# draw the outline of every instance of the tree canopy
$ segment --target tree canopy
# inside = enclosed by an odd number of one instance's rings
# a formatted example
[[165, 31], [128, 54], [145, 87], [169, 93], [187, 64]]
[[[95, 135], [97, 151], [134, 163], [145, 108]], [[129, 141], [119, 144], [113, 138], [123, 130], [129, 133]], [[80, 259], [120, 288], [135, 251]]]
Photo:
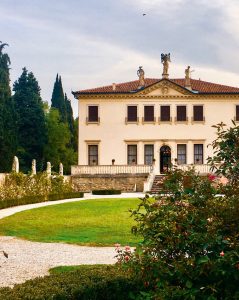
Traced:
[[68, 127], [67, 123], [61, 122], [60, 117], [59, 111], [52, 107], [46, 117], [47, 131], [48, 141], [45, 146], [44, 153], [46, 160], [52, 163], [53, 170], [58, 171], [59, 165], [61, 163], [63, 163], [65, 173], [70, 173], [70, 166], [76, 162], [76, 158], [77, 154], [74, 151], [69, 145], [71, 138], [71, 134]]
[[17, 140], [16, 139], [16, 125], [14, 108], [13, 103], [11, 98], [10, 79], [9, 73], [10, 63], [10, 59], [7, 53], [3, 53], [4, 48], [8, 44], [0, 42], [0, 156], [5, 159], [1, 159], [0, 164], [0, 171], [2, 172], [9, 171], [11, 168], [12, 159], [15, 154]]
[[65, 99], [63, 90], [61, 76], [57, 76], [59, 75], [57, 74], [53, 89], [52, 97], [51, 102], [51, 107], [55, 108], [59, 110], [60, 119], [62, 122], [66, 122], [67, 120], [67, 116]]
[[[28, 170], [30, 167], [32, 159], [36, 159], [38, 163], [43, 163], [43, 149], [46, 142], [46, 134], [45, 117], [43, 107], [43, 103], [40, 94], [40, 88], [37, 81], [32, 72], [28, 72], [26, 68], [23, 68], [23, 72], [19, 78], [14, 84], [13, 89], [15, 92], [13, 98], [17, 115], [18, 144], [17, 154], [19, 157], [21, 165], [24, 171]], [[38, 165], [40, 169], [43, 167]]]

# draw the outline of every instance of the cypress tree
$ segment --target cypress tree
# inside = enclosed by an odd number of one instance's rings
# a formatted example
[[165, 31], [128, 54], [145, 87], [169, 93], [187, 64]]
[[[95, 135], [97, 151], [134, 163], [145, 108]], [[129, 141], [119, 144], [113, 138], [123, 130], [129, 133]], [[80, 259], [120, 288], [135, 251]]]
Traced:
[[47, 113], [46, 118], [48, 137], [48, 142], [45, 146], [44, 153], [45, 158], [52, 163], [53, 170], [58, 172], [59, 168], [59, 162], [63, 163], [64, 167], [64, 174], [70, 174], [70, 167], [72, 164], [76, 164], [77, 160], [77, 153], [69, 146], [71, 142], [71, 133], [67, 123], [60, 121], [59, 110], [51, 108], [49, 112]]
[[19, 79], [14, 84], [13, 91], [14, 89], [15, 93], [13, 97], [17, 115], [18, 129], [18, 154], [20, 161], [20, 163], [24, 171], [26, 171], [30, 169], [32, 159], [36, 159], [38, 163], [42, 162], [43, 158], [43, 148], [45, 144], [46, 140], [46, 136], [45, 117], [43, 107], [43, 103], [40, 94], [40, 88], [37, 81], [32, 72], [28, 73], [27, 69], [23, 67], [23, 71]]
[[16, 137], [16, 132], [15, 113], [13, 103], [11, 96], [10, 81], [9, 71], [10, 61], [8, 54], [2, 52], [4, 48], [7, 44], [0, 42], [0, 158], [1, 156], [0, 165], [0, 172], [10, 171], [13, 158], [15, 154], [17, 142]]
[[73, 111], [72, 109], [70, 100], [68, 99], [66, 93], [65, 95], [65, 99], [66, 113], [67, 121], [70, 131], [73, 136], [74, 133], [74, 124]]
[[59, 75], [57, 73], [56, 79], [53, 90], [51, 102], [51, 107], [54, 108], [58, 109], [60, 116], [60, 120], [63, 122], [67, 122], [67, 118], [66, 107], [65, 99], [63, 90], [61, 76], [57, 76]]

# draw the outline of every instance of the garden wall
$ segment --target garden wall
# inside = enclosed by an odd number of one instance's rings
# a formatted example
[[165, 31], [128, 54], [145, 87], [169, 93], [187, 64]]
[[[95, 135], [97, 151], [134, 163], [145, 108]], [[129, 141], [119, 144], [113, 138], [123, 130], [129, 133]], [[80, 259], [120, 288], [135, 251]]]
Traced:
[[115, 189], [120, 190], [123, 192], [134, 192], [132, 191], [142, 192], [144, 187], [144, 182], [147, 180], [148, 174], [114, 174], [116, 175], [108, 174], [103, 175], [99, 174], [96, 175], [82, 174], [80, 175], [76, 175], [72, 176], [72, 182], [73, 186], [76, 191], [89, 192], [95, 189]]

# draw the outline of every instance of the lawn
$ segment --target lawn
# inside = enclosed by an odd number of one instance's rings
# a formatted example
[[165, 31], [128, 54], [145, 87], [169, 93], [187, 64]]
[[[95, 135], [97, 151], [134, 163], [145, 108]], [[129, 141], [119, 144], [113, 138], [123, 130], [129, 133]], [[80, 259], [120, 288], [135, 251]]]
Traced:
[[0, 235], [10, 236], [14, 236], [33, 241], [48, 242], [63, 242], [81, 245], [110, 246], [114, 245], [115, 243], [134, 245], [139, 241], [139, 238], [131, 234], [131, 227], [135, 224], [130, 215], [129, 208], [136, 208], [140, 200], [138, 199], [98, 199], [96, 200], [87, 200], [44, 207], [21, 212], [6, 218], [0, 220]]

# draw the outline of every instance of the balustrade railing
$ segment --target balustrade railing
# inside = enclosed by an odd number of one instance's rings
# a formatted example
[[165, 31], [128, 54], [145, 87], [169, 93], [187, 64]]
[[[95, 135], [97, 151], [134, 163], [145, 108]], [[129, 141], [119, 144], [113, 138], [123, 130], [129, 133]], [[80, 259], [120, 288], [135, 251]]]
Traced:
[[193, 168], [196, 169], [194, 170], [200, 174], [205, 174], [212, 173], [212, 170], [210, 170], [211, 166], [206, 164], [196, 164], [194, 165], [184, 164], [182, 165], [178, 165], [177, 168], [182, 170], [185, 171], [189, 170]]
[[71, 174], [73, 175], [90, 174], [88, 175], [103, 174], [147, 174], [151, 172], [152, 166], [148, 165], [101, 165], [95, 166], [81, 165], [71, 166]]

